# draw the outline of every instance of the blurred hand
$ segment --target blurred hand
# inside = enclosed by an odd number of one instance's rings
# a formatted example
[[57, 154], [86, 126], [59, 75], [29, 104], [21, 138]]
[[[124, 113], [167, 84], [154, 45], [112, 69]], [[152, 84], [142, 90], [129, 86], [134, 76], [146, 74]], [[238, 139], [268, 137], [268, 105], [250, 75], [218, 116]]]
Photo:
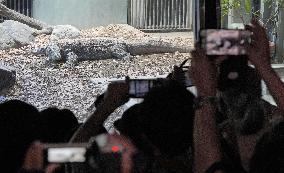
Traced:
[[120, 145], [124, 148], [124, 152], [122, 154], [121, 172], [124, 173], [129, 173], [133, 172], [132, 170], [134, 165], [133, 164], [132, 157], [137, 151], [136, 147], [132, 144], [131, 140], [121, 135], [110, 135], [109, 138], [109, 142], [113, 145]]
[[44, 149], [43, 145], [39, 142], [34, 142], [30, 147], [27, 152], [26, 155], [24, 162], [23, 168], [27, 170], [43, 170], [44, 163], [43, 158], [43, 149]]
[[173, 70], [167, 77], [169, 79], [175, 80], [183, 84], [184, 85], [185, 83], [185, 79], [186, 81], [185, 72], [186, 74], [187, 70], [183, 70], [189, 67], [185, 66], [186, 62], [190, 59], [187, 59], [183, 61], [180, 65], [181, 66], [174, 65]]
[[270, 52], [269, 41], [268, 37], [266, 33], [266, 29], [260, 24], [260, 22], [253, 18], [250, 25], [246, 25], [245, 28], [251, 32], [252, 32], [251, 40], [251, 44], [247, 47], [248, 57], [252, 64], [257, 68], [265, 67], [269, 67], [271, 66], [270, 57]]
[[[44, 148], [43, 144], [37, 141], [38, 142], [35, 142], [31, 145], [26, 154], [23, 166], [22, 167], [23, 169], [28, 171], [31, 170], [44, 170], [44, 156], [43, 154]], [[51, 164], [47, 166], [45, 170], [45, 173], [51, 173], [55, 171], [55, 170], [60, 166], [55, 164]]]
[[54, 164], [50, 164], [46, 167], [45, 172], [46, 173], [54, 173], [59, 167], [59, 165]]
[[129, 99], [129, 78], [126, 78], [126, 82], [120, 83], [122, 82], [118, 82], [110, 83], [108, 86], [108, 88], [104, 96], [103, 103], [103, 104], [107, 104], [111, 109], [115, 109], [120, 106], [126, 103]]
[[174, 65], [173, 70], [167, 77], [167, 78], [178, 81], [179, 82], [183, 83], [185, 79], [185, 74], [183, 73], [185, 73], [182, 67], [177, 67], [179, 66]]
[[216, 68], [214, 64], [214, 62], [209, 61], [208, 57], [206, 56], [205, 51], [197, 46], [196, 47], [191, 53], [192, 56], [191, 67], [189, 68], [189, 72], [195, 86], [196, 86], [198, 93], [199, 96], [215, 96], [216, 94], [217, 80]]

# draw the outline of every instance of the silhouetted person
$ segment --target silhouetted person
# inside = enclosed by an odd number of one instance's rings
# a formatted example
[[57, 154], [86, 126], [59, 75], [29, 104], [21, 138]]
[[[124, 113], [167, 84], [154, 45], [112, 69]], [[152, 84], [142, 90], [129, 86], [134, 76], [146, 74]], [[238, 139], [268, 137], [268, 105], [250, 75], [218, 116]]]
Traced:
[[1, 151], [0, 152], [0, 164], [1, 170], [7, 172], [12, 173], [17, 171], [22, 165], [25, 153], [28, 148], [33, 141], [41, 138], [42, 132], [42, 128], [38, 127], [39, 121], [38, 117], [39, 113], [35, 107], [31, 105], [18, 100], [13, 100], [0, 104], [0, 134], [1, 138], [0, 147]]
[[73, 113], [70, 110], [64, 109], [61, 110], [57, 108], [49, 108], [40, 112], [40, 118], [41, 122], [46, 129], [47, 127], [46, 133], [46, 137], [41, 141], [52, 143], [67, 142], [69, 139], [73, 134], [77, 128], [79, 124], [77, 119]]
[[[138, 148], [149, 156], [154, 156], [154, 160], [150, 169], [162, 171], [181, 171], [190, 170], [190, 157], [188, 153], [191, 148], [192, 141], [194, 113], [193, 106], [193, 100], [194, 96], [181, 84], [178, 81], [168, 80], [161, 86], [151, 89], [145, 97], [143, 102], [130, 108], [123, 114], [122, 119], [118, 120], [114, 125], [122, 134], [128, 136]], [[184, 163], [188, 163], [185, 166]]]
[[284, 122], [282, 122], [272, 128], [272, 131], [265, 133], [261, 139], [260, 139], [255, 148], [254, 154], [251, 160], [250, 165], [250, 173], [282, 173], [284, 172]]
[[265, 114], [268, 110], [267, 111], [268, 104], [262, 98], [261, 80], [259, 76], [255, 70], [247, 65], [247, 61], [245, 56], [239, 56], [235, 57], [230, 57], [222, 62], [220, 66], [218, 84], [218, 92], [220, 104], [219, 103], [220, 108], [219, 110], [222, 114], [228, 118], [230, 122], [235, 122], [232, 124], [237, 132], [243, 135], [247, 135], [256, 133], [263, 127]]

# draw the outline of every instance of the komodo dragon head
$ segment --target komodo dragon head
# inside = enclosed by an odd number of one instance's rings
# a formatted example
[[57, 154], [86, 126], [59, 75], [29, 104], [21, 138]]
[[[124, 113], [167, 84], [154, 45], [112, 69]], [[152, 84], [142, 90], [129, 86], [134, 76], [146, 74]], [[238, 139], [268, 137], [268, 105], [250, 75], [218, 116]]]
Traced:
[[54, 43], [52, 42], [47, 45], [36, 46], [30, 51], [37, 56], [42, 55], [47, 57], [46, 62], [46, 64], [51, 64], [57, 61], [63, 60], [62, 59], [60, 48], [57, 43]]

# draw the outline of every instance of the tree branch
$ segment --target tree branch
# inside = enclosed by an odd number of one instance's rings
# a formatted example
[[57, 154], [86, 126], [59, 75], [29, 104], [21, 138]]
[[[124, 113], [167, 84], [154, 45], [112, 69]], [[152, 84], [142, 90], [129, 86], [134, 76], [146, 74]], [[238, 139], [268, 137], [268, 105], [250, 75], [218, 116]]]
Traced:
[[40, 30], [45, 30], [52, 31], [52, 27], [45, 23], [27, 16], [24, 15], [8, 8], [3, 4], [1, 3], [5, 0], [0, 0], [0, 14], [1, 16], [6, 17], [12, 20], [14, 20], [20, 22], [24, 24], [26, 24], [31, 27]]

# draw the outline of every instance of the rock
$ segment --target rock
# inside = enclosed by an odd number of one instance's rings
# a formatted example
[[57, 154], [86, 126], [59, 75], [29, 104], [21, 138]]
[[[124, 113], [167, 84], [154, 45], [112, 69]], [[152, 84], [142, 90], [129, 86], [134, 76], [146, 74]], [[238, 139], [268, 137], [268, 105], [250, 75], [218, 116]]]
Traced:
[[3, 49], [16, 48], [24, 46], [29, 44], [34, 41], [34, 38], [33, 33], [36, 31], [32, 28], [31, 28], [28, 26], [19, 22], [11, 20], [5, 20], [4, 22], [0, 24], [0, 49], [3, 50]]
[[2, 65], [0, 65], [0, 91], [1, 93], [6, 91], [8, 89], [12, 87], [16, 82], [16, 73], [14, 69], [10, 67]]
[[69, 25], [58, 25], [54, 27], [53, 30], [51, 37], [52, 42], [53, 41], [61, 39], [74, 39], [79, 37], [80, 35], [80, 30], [73, 26]]
[[7, 33], [1, 24], [0, 25], [0, 50], [8, 49], [13, 47], [17, 47], [15, 46], [16, 44], [13, 38], [8, 34]]

